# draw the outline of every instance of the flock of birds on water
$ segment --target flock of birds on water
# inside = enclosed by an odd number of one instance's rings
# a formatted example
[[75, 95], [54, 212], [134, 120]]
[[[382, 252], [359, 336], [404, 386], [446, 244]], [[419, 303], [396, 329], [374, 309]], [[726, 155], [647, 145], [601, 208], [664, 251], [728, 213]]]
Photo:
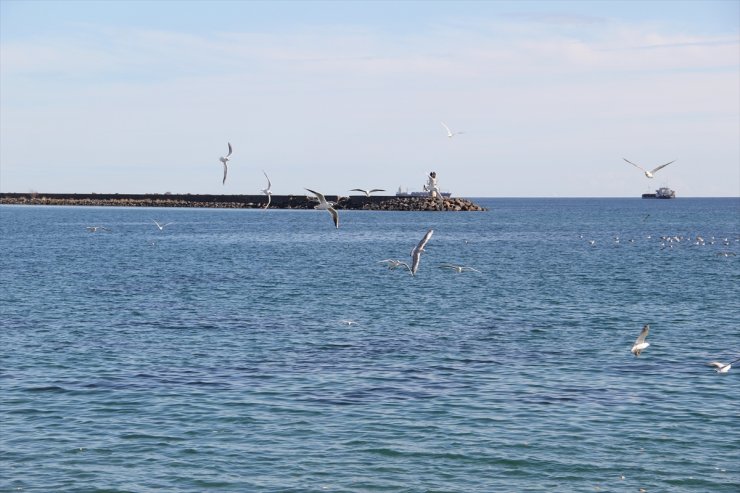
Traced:
[[[429, 229], [423, 237], [411, 251], [411, 263], [396, 259], [390, 258], [378, 261], [390, 270], [403, 269], [407, 270], [411, 276], [415, 276], [419, 268], [422, 253], [434, 233], [434, 229]], [[670, 248], [683, 242], [697, 246], [711, 245], [715, 244], [716, 239], [712, 236], [708, 242], [701, 236], [697, 235], [693, 238], [689, 236], [661, 236], [660, 249]], [[327, 200], [323, 194], [317, 191], [306, 188], [318, 203], [314, 208], [318, 210], [326, 210], [331, 216], [335, 228], [339, 229], [339, 214], [334, 207], [335, 203]], [[649, 324], [645, 324], [630, 351], [636, 358], [651, 345], [646, 340], [650, 329]], [[709, 362], [708, 366], [714, 367], [717, 373], [726, 374], [740, 358], [738, 358], [727, 363], [716, 361]], [[675, 161], [671, 161], [648, 170], [635, 163], [623, 158], [628, 163], [641, 170], [647, 178], [652, 179], [655, 173]], [[228, 153], [218, 159], [223, 165], [223, 174], [222, 185], [226, 182], [229, 162], [233, 152], [232, 143], [228, 143]], [[477, 269], [466, 266], [451, 264], [440, 264], [439, 268], [448, 269], [457, 273], [470, 272], [481, 273]], [[265, 209], [270, 206], [272, 191], [272, 184], [266, 172], [262, 170], [267, 182], [267, 187], [261, 190], [268, 199]], [[356, 188], [349, 190], [363, 193], [368, 198], [372, 193], [386, 191], [383, 189], [366, 189]], [[452, 131], [445, 123], [441, 122], [449, 139], [464, 133], [461, 131]], [[102, 226], [89, 226], [86, 230], [93, 232], [110, 230]], [[163, 231], [165, 227], [174, 223], [162, 223], [152, 220], [159, 231]], [[725, 257], [736, 256], [735, 252], [723, 251], [716, 254]], [[342, 320], [341, 322], [349, 326], [356, 325], [354, 320]], [[621, 240], [619, 236], [613, 236], [614, 245], [619, 245]], [[730, 238], [725, 238], [720, 242], [726, 246], [730, 245]], [[587, 240], [591, 247], [597, 246], [596, 240]], [[629, 239], [628, 243], [634, 243], [635, 239]], [[643, 218], [643, 222], [648, 218], [649, 214]], [[578, 237], [584, 239], [583, 234]], [[653, 238], [647, 236], [648, 241]]]

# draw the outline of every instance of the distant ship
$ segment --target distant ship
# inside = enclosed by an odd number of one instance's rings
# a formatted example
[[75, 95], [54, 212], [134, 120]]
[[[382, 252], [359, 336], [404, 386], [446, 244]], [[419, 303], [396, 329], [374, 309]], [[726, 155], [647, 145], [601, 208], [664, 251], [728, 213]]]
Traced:
[[675, 199], [675, 191], [667, 187], [662, 187], [657, 189], [655, 193], [650, 193], [642, 194], [642, 199]]
[[[400, 185], [396, 193], [396, 197], [428, 197], [432, 194], [428, 191], [417, 191], [413, 192], [403, 191]], [[441, 192], [442, 197], [451, 197], [451, 192]]]

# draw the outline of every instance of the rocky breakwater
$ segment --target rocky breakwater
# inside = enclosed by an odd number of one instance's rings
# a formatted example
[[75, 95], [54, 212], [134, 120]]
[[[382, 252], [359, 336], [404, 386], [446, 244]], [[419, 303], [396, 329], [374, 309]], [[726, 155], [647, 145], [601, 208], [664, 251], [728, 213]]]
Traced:
[[488, 210], [464, 198], [451, 198], [447, 197], [440, 199], [429, 197], [395, 197], [380, 202], [368, 203], [363, 205], [362, 210], [401, 211], [484, 211]]
[[[264, 208], [267, 202], [267, 197], [263, 195], [213, 195], [179, 194], [37, 194], [1, 193], [0, 204], [23, 205], [78, 206], [155, 207], [237, 208]], [[429, 197], [359, 196], [347, 196], [326, 195], [326, 199], [336, 203], [335, 207], [340, 210], [414, 211], [482, 211], [486, 209], [462, 198], [446, 198], [442, 200]], [[269, 207], [275, 209], [313, 209], [317, 202], [307, 195], [273, 195]]]

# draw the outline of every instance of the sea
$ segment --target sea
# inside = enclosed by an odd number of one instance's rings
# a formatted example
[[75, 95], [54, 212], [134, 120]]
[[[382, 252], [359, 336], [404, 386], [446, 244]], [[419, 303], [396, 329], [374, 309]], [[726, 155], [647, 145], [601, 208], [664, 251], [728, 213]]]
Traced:
[[[721, 375], [708, 362], [740, 359], [740, 198], [678, 198], [671, 201], [630, 198], [473, 198], [486, 212], [396, 212], [340, 211], [339, 230], [325, 211], [33, 206], [0, 206], [0, 491], [49, 492], [691, 492], [740, 492], [740, 365]], [[414, 277], [405, 268], [387, 269], [382, 259], [411, 260], [410, 252], [430, 228], [433, 232]], [[649, 325], [648, 347], [638, 358], [629, 351], [644, 325]], [[460, 273], [443, 265], [470, 266]]]

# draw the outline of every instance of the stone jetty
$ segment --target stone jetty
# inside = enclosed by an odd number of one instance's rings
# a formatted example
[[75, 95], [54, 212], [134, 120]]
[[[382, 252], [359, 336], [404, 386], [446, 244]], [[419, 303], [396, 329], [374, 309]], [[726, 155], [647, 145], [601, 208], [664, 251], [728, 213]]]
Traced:
[[[214, 195], [192, 194], [112, 194], [0, 193], [0, 204], [27, 205], [147, 207], [241, 208], [263, 208], [267, 202], [266, 195]], [[453, 198], [435, 199], [428, 197], [367, 196], [362, 195], [344, 196], [326, 195], [327, 200], [336, 202], [336, 208], [340, 210], [409, 211], [482, 211], [486, 209], [464, 198]], [[284, 209], [312, 209], [317, 202], [308, 195], [273, 195], [269, 208]]]

